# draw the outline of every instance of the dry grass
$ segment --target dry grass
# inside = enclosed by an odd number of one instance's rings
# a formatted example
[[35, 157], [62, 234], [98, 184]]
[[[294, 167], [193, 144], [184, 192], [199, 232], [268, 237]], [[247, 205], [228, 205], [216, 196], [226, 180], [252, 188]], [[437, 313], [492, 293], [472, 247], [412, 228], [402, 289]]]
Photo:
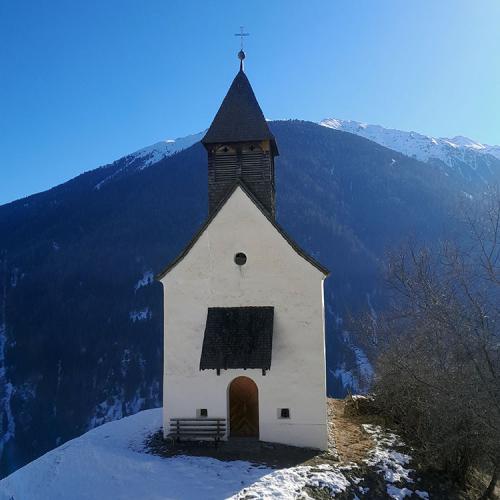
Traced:
[[328, 399], [328, 407], [330, 438], [334, 442], [338, 457], [341, 463], [350, 463], [348, 462], [360, 463], [367, 458], [367, 454], [374, 445], [372, 438], [363, 430], [362, 424], [369, 423], [374, 423], [374, 416], [356, 416], [352, 415], [348, 416], [344, 416], [344, 400], [334, 399]]

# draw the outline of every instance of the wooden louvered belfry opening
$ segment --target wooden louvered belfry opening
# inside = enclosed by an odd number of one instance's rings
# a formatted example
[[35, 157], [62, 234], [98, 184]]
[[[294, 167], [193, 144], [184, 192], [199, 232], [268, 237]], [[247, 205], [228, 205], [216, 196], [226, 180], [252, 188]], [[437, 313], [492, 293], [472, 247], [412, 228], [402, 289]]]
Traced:
[[214, 211], [227, 192], [238, 179], [242, 180], [272, 216], [274, 213], [274, 160], [270, 150], [270, 141], [229, 144], [219, 144], [209, 150], [208, 166], [209, 196], [209, 212]]
[[235, 147], [227, 146], [224, 145], [217, 148], [215, 152], [214, 164], [215, 170], [214, 168], [215, 181], [219, 183], [226, 183], [231, 184], [238, 176], [238, 166], [239, 162], [238, 157], [238, 153]]
[[267, 159], [265, 153], [258, 145], [246, 145], [241, 148], [241, 175], [248, 183], [257, 182], [264, 180], [270, 181], [270, 171], [268, 157]]
[[254, 381], [247, 377], [241, 376], [234, 379], [229, 386], [230, 437], [251, 437], [258, 438], [259, 434], [259, 419], [258, 396], [258, 390]]

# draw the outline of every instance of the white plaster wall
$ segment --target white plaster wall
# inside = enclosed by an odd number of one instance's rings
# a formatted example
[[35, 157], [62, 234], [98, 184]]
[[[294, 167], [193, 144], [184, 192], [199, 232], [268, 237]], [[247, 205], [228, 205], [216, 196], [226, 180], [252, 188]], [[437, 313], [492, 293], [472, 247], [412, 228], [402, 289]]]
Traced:
[[[208, 408], [208, 417], [228, 417], [228, 386], [235, 377], [244, 375], [254, 379], [259, 391], [259, 423], [261, 440], [325, 449], [327, 445], [323, 287], [324, 274], [295, 252], [239, 186], [186, 256], [162, 280], [164, 287], [164, 429], [167, 434], [170, 418], [195, 417], [197, 408]], [[199, 365], [208, 307], [234, 307], [239, 306], [275, 306], [271, 370], [263, 376], [261, 370], [222, 370], [218, 377], [215, 370], [199, 371]], [[239, 266], [234, 263], [234, 255], [241, 251], [247, 255], [247, 264]], [[278, 418], [278, 408], [290, 408], [291, 418], [286, 420]]]

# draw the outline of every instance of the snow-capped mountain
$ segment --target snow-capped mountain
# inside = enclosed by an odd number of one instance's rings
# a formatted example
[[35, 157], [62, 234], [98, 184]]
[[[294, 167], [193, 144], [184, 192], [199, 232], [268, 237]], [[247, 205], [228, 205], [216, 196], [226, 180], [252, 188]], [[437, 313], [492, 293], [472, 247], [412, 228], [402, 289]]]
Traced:
[[322, 126], [358, 135], [423, 162], [431, 162], [437, 160], [449, 167], [456, 167], [459, 163], [464, 163], [474, 169], [490, 155], [500, 161], [500, 146], [494, 146], [486, 145], [462, 136], [458, 136], [451, 138], [437, 138], [418, 133], [386, 128], [379, 125], [374, 125], [355, 121], [329, 118], [319, 122]]
[[[358, 135], [386, 147], [423, 162], [430, 163], [456, 171], [463, 177], [469, 180], [477, 179], [484, 183], [490, 182], [500, 171], [500, 146], [483, 144], [463, 136], [458, 136], [451, 138], [436, 138], [415, 132], [409, 132], [351, 120], [345, 120], [333, 118], [328, 118], [319, 122], [322, 126]], [[104, 184], [126, 173], [137, 170], [142, 170], [199, 142], [207, 130], [183, 137], [161, 141], [136, 151], [113, 163], [102, 168], [110, 169], [110, 174], [96, 184], [95, 189], [99, 190]]]
[[[444, 170], [446, 175], [458, 175], [465, 180], [486, 184], [497, 180], [500, 173], [500, 146], [483, 144], [463, 136], [456, 136], [452, 138], [436, 138], [416, 132], [399, 130], [352, 120], [345, 120], [334, 118], [328, 118], [321, 121], [320, 125], [329, 128], [358, 135], [388, 148], [420, 161], [438, 166]], [[109, 174], [96, 184], [95, 189], [99, 190], [104, 184], [125, 174], [138, 170], [142, 170], [199, 142], [207, 130], [183, 137], [161, 141], [136, 151], [113, 163], [102, 168], [109, 169]]]
[[163, 159], [187, 148], [200, 141], [205, 133], [206, 131], [171, 140], [173, 139], [158, 142], [150, 146], [141, 149], [129, 155], [130, 162], [139, 159], [143, 160], [140, 169], [146, 168], [151, 165]]
[[94, 186], [98, 191], [103, 185], [125, 173], [137, 170], [142, 170], [166, 158], [184, 150], [190, 147], [201, 140], [206, 130], [198, 133], [175, 139], [170, 139], [158, 142], [134, 152], [102, 168], [109, 169], [111, 173]]
[[[206, 152], [198, 141], [202, 134], [150, 146], [47, 191], [0, 207], [0, 477], [97, 425], [161, 404], [162, 344], [162, 293], [152, 276], [171, 260], [175, 258], [207, 216]], [[421, 241], [436, 241], [444, 227], [453, 229], [455, 222], [451, 216], [456, 198], [466, 192], [475, 197], [484, 190], [484, 184], [435, 165], [422, 162], [354, 134], [330, 129], [310, 122], [286, 121], [270, 123], [281, 150], [276, 166], [277, 220], [305, 250], [336, 273], [324, 284], [327, 338], [327, 393], [340, 396], [360, 388], [356, 378], [362, 379], [368, 370], [364, 357], [345, 333], [341, 318], [353, 310], [380, 310], [385, 300], [377, 275], [386, 250], [410, 233]], [[470, 150], [474, 156], [489, 159], [500, 175], [500, 159]]]

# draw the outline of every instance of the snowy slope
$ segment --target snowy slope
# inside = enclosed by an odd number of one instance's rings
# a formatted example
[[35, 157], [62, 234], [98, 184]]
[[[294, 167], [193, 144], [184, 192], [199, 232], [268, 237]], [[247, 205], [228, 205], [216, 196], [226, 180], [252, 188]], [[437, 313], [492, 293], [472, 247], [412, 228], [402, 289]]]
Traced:
[[202, 132], [173, 140], [165, 140], [139, 150], [131, 154], [130, 157], [131, 161], [137, 159], [142, 159], [143, 161], [140, 169], [145, 168], [155, 163], [168, 156], [170, 156], [191, 146], [202, 139], [206, 131]]
[[[500, 146], [492, 146], [480, 143], [463, 136], [457, 136], [453, 138], [435, 138], [415, 132], [408, 132], [355, 121], [332, 118], [328, 118], [319, 122], [322, 126], [358, 135], [423, 162], [439, 161], [449, 167], [456, 168], [470, 167], [474, 171], [478, 170], [478, 175], [483, 182], [488, 182], [492, 167], [500, 170]], [[121, 164], [111, 174], [96, 185], [94, 189], [99, 189], [111, 180], [115, 179], [125, 172], [133, 170], [142, 170], [164, 159], [193, 145], [201, 140], [207, 130], [183, 137], [161, 141], [141, 149], [122, 158], [111, 165]], [[465, 177], [470, 177], [470, 173], [460, 172]], [[489, 170], [484, 176], [483, 169]], [[492, 165], [491, 159], [497, 164]]]
[[133, 416], [106, 424], [53, 450], [9, 476], [0, 482], [0, 500], [18, 499], [23, 500], [96, 500], [179, 499], [202, 498], [207, 500], [231, 497], [243, 488], [269, 473], [270, 469], [253, 466], [246, 462], [223, 463], [214, 459], [193, 457], [178, 457], [166, 459], [144, 453], [142, 449], [142, 442], [147, 434], [161, 427], [161, 408], [141, 412]]
[[[357, 467], [351, 464], [342, 466], [329, 463], [312, 466], [298, 466], [282, 469], [272, 469], [242, 461], [225, 462], [206, 457], [182, 456], [163, 458], [146, 453], [144, 449], [145, 437], [161, 428], [161, 408], [141, 412], [136, 415], [106, 424], [60, 446], [0, 481], [0, 500], [134, 500], [235, 499], [309, 499], [307, 488], [323, 489], [333, 496], [340, 492], [355, 491], [360, 498], [371, 498]], [[402, 498], [415, 492], [418, 498], [428, 498], [428, 494], [414, 488], [413, 469], [407, 468], [411, 459], [408, 455], [394, 451], [396, 446], [402, 445], [394, 434], [386, 432], [377, 426], [364, 426], [366, 432], [374, 438], [375, 446], [365, 461], [372, 474], [378, 477], [390, 498]]]
[[116, 161], [112, 164], [100, 168], [112, 168], [112, 173], [95, 185], [95, 189], [99, 190], [110, 181], [117, 178], [124, 173], [136, 170], [142, 170], [193, 145], [201, 140], [206, 131], [175, 139], [171, 139], [159, 142], [141, 149]]
[[[491, 155], [500, 161], [500, 146], [483, 144], [463, 136], [458, 136], [451, 138], [436, 138], [417, 133], [385, 128], [379, 125], [375, 125], [349, 120], [344, 120], [333, 118], [328, 118], [321, 121], [320, 125], [330, 128], [358, 135], [389, 148], [421, 161], [439, 160], [449, 166], [455, 166], [457, 161], [465, 163], [474, 168], [476, 165], [478, 156]], [[113, 177], [123, 170], [132, 167], [141, 170], [150, 166], [165, 158], [185, 149], [200, 141], [206, 131], [174, 139], [161, 141], [132, 153], [124, 158], [126, 164], [118, 171], [113, 173]], [[105, 179], [95, 187], [98, 189], [109, 179]]]
[[453, 162], [458, 158], [468, 162], [473, 161], [476, 154], [484, 155], [489, 154], [500, 160], [500, 146], [492, 146], [480, 143], [462, 136], [457, 136], [453, 138], [436, 138], [417, 133], [385, 128], [379, 125], [373, 125], [356, 121], [328, 118], [319, 122], [323, 126], [355, 134], [366, 138], [384, 146], [415, 158], [421, 161], [427, 162], [431, 159], [439, 159], [449, 166], [453, 166]]

